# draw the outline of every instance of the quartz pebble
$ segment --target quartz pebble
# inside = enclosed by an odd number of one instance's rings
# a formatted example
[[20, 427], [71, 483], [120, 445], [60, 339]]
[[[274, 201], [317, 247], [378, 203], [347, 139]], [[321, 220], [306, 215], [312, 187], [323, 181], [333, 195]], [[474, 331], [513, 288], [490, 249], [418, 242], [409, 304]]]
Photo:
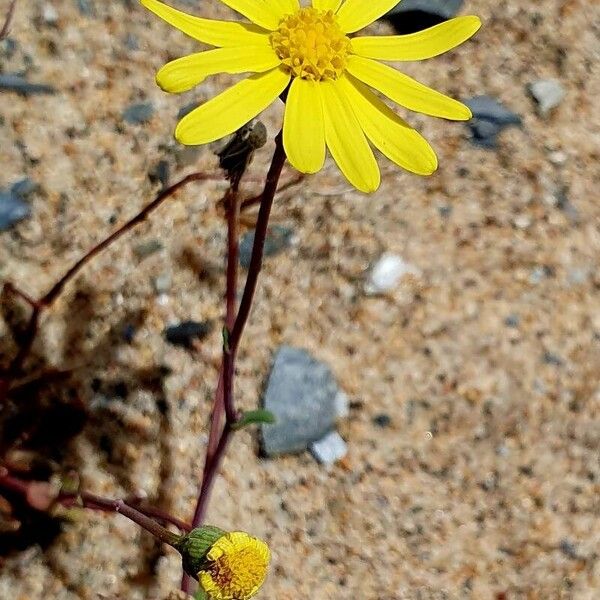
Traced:
[[333, 431], [325, 435], [321, 440], [320, 440], [311, 444], [310, 449], [312, 454], [319, 463], [326, 465], [331, 465], [344, 457], [347, 453], [347, 445], [338, 432]]
[[407, 275], [420, 276], [420, 270], [416, 267], [407, 263], [399, 256], [389, 253], [382, 255], [372, 268], [369, 274], [368, 279], [365, 285], [365, 292], [370, 295], [374, 295], [387, 292], [394, 288], [403, 277]]
[[566, 95], [566, 91], [560, 82], [554, 79], [546, 79], [542, 80], [538, 80], [530, 84], [528, 88], [530, 93], [537, 103], [540, 116], [547, 117], [554, 109], [560, 105]]

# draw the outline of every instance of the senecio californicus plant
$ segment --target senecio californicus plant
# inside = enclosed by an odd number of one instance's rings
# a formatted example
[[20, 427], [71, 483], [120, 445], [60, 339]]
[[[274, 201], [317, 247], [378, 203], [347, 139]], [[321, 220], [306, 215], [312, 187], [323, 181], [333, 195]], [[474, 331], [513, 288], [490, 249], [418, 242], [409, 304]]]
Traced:
[[[222, 201], [227, 217], [226, 301], [222, 361], [214, 399], [203, 473], [191, 524], [135, 500], [111, 500], [65, 485], [58, 489], [47, 483], [21, 479], [0, 462], [0, 487], [20, 495], [37, 510], [76, 506], [122, 514], [180, 552], [184, 569], [182, 591], [191, 592], [191, 577], [200, 582], [196, 597], [212, 600], [245, 600], [255, 596], [266, 579], [270, 556], [268, 545], [244, 532], [229, 532], [203, 523], [214, 481], [233, 433], [243, 427], [272, 421], [272, 415], [262, 409], [239, 413], [234, 402], [235, 361], [240, 341], [250, 313], [261, 267], [271, 209], [286, 159], [303, 174], [317, 173], [324, 165], [327, 148], [348, 182], [364, 193], [374, 192], [380, 185], [380, 172], [370, 144], [399, 166], [418, 175], [431, 175], [439, 164], [431, 145], [371, 91], [371, 87], [401, 106], [420, 113], [452, 120], [468, 120], [472, 114], [466, 105], [429, 88], [379, 61], [413, 61], [433, 58], [465, 42], [481, 27], [476, 16], [458, 17], [415, 34], [399, 36], [352, 36], [396, 6], [398, 0], [312, 0], [311, 7], [302, 7], [297, 0], [220, 0], [252, 22], [209, 20], [182, 12], [156, 0], [139, 0], [146, 8], [194, 39], [216, 48], [168, 62], [156, 75], [158, 85], [167, 92], [180, 93], [192, 89], [209, 76], [221, 73], [250, 75], [181, 118], [174, 135], [181, 144], [201, 145], [237, 133], [220, 155], [220, 165], [231, 183]], [[0, 372], [0, 404], [6, 399], [30, 355], [42, 312], [50, 308], [67, 285], [91, 259], [146, 218], [186, 184], [223, 177], [215, 174], [192, 173], [163, 191], [137, 215], [85, 254], [38, 300], [7, 282], [3, 289], [31, 306], [31, 315], [18, 352], [7, 369]], [[265, 130], [251, 121], [279, 97], [285, 104], [283, 128], [275, 138], [275, 149], [261, 194], [240, 202], [240, 184], [253, 154], [265, 141]], [[249, 269], [241, 300], [237, 302], [240, 211], [254, 202], [260, 203]], [[165, 525], [177, 527], [182, 533], [174, 534]]]
[[301, 173], [316, 173], [324, 166], [326, 146], [342, 172], [352, 185], [362, 192], [374, 192], [380, 185], [380, 172], [369, 142], [400, 167], [420, 175], [431, 175], [438, 167], [437, 157], [428, 142], [375, 95], [369, 88], [376, 89], [401, 106], [420, 113], [452, 120], [468, 120], [473, 116], [467, 106], [422, 84], [379, 61], [416, 61], [432, 58], [452, 49], [470, 38], [482, 26], [477, 16], [458, 17], [418, 33], [402, 36], [348, 37], [385, 14], [399, 2], [392, 0], [312, 0], [312, 7], [301, 7], [298, 0], [220, 0], [249, 19], [251, 24], [202, 19], [176, 10], [157, 0], [140, 0], [145, 7], [190, 37], [217, 48], [183, 57], [165, 65], [156, 76], [157, 84], [167, 92], [178, 93], [190, 90], [209, 76], [220, 73], [254, 73], [186, 115], [177, 126], [175, 136], [181, 144], [196, 145], [208, 143], [230, 134], [255, 117], [282, 94], [286, 95], [283, 141], [288, 160]]

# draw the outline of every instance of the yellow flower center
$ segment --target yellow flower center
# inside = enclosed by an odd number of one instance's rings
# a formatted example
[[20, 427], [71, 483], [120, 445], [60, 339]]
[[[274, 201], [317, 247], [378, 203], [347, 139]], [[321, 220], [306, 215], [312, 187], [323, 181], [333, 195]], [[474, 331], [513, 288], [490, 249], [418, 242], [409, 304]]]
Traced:
[[265, 543], [242, 532], [232, 532], [218, 539], [207, 554], [207, 566], [197, 574], [202, 587], [212, 600], [246, 600], [255, 595], [264, 582], [267, 572], [270, 556], [269, 548]]
[[299, 9], [295, 14], [286, 16], [281, 20], [278, 30], [272, 33], [270, 38], [272, 46], [277, 54], [293, 76], [318, 81], [326, 79], [337, 79], [342, 73], [346, 65], [346, 58], [350, 50], [350, 39], [342, 32], [332, 11], [323, 11], [308, 7]]

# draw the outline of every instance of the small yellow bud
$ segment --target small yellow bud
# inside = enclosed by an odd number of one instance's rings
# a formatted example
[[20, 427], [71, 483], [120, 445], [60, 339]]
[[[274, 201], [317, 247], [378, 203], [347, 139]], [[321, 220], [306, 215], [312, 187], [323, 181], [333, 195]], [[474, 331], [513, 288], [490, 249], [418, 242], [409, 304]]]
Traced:
[[252, 598], [258, 591], [265, 581], [270, 560], [270, 552], [266, 543], [243, 532], [226, 533], [215, 527], [205, 526], [194, 530], [180, 540], [176, 547], [182, 554], [184, 569], [191, 575], [199, 580], [201, 587], [211, 600], [246, 600]]

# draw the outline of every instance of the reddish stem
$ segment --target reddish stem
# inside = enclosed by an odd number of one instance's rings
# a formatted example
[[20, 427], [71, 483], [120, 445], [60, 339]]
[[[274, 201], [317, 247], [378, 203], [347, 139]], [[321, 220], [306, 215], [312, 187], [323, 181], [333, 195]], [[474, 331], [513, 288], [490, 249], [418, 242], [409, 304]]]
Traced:
[[285, 151], [283, 145], [282, 133], [280, 131], [275, 140], [276, 146], [264, 188], [256, 226], [254, 241], [247, 278], [240, 306], [229, 341], [231, 351], [235, 355], [242, 335], [249, 316], [257, 285], [258, 279], [262, 266], [265, 242], [267, 234], [270, 215], [279, 180], [286, 158]]
[[136, 501], [127, 499], [125, 503], [147, 516], [155, 519], [164, 524], [170, 524], [178, 528], [180, 531], [187, 532], [191, 531], [191, 525], [173, 516], [161, 509], [143, 504]]
[[16, 4], [16, 0], [12, 0], [9, 6], [5, 21], [3, 26], [0, 32], [0, 41], [7, 37], [9, 32], [12, 20], [14, 15], [14, 11]]
[[[299, 172], [294, 178], [283, 184], [278, 188], [277, 193], [280, 193], [300, 183], [305, 179], [306, 175]], [[244, 200], [241, 204], [241, 210], [243, 211], [256, 205], [261, 203], [262, 197], [262, 193], [258, 195]]]
[[180, 181], [160, 192], [155, 199], [133, 218], [112, 234], [93, 248], [70, 268], [65, 274], [49, 291], [39, 302], [45, 306], [51, 305], [60, 294], [67, 282], [71, 280], [79, 271], [85, 265], [98, 254], [115, 241], [143, 221], [167, 199], [190, 182], [222, 178], [214, 175], [207, 175], [203, 173], [194, 173], [185, 177]]
[[[228, 340], [229, 351], [234, 362], [242, 331], [247, 321], [256, 288], [258, 278], [262, 265], [262, 258], [270, 214], [279, 178], [286, 158], [281, 133], [275, 138], [276, 146], [271, 165], [267, 177], [257, 223], [253, 248], [248, 274], [240, 307]], [[213, 454], [207, 452], [207, 458], [200, 493], [192, 523], [194, 527], [201, 523], [205, 514], [208, 498], [208, 494], [212, 487], [212, 480], [218, 470], [218, 466], [222, 459], [222, 453], [226, 447], [232, 421], [226, 423]], [[218, 430], [214, 424], [219, 422], [223, 412], [223, 401], [220, 401], [219, 387], [218, 385], [213, 415], [213, 426], [210, 431]], [[233, 375], [233, 371], [226, 371], [223, 367], [220, 377], [223, 381], [222, 388], [225, 389], [225, 379]], [[228, 255], [228, 262], [232, 259]]]
[[239, 249], [239, 217], [240, 213], [239, 188], [243, 171], [234, 177], [226, 202], [228, 229], [228, 246], [226, 272], [226, 308], [225, 327], [223, 345], [223, 368], [224, 372], [223, 383], [223, 401], [227, 423], [233, 423], [237, 418], [234, 404], [233, 391], [233, 375], [234, 365], [229, 343], [229, 337], [235, 322], [236, 308], [236, 300], [238, 273]]
[[[231, 420], [227, 417], [219, 438], [217, 436], [225, 407], [226, 390], [232, 388], [235, 371], [235, 359], [241, 336], [248, 318], [262, 265], [262, 260], [270, 215], [279, 180], [286, 158], [281, 131], [275, 138], [276, 146], [261, 198], [261, 204], [258, 216], [252, 253], [244, 290], [237, 316], [228, 336], [227, 342], [217, 388], [211, 422], [211, 429], [200, 490], [192, 523], [193, 528], [199, 526], [204, 520], [214, 482], [229, 443], [235, 418]], [[184, 572], [181, 589], [188, 594], [191, 589], [191, 579]], [[227, 261], [228, 268], [232, 260], [238, 261], [237, 251], [232, 255], [233, 246], [230, 239]], [[217, 438], [218, 444], [214, 445]]]
[[[209, 175], [202, 173], [194, 173], [185, 177], [180, 181], [160, 192], [155, 199], [139, 213], [116, 231], [95, 246], [74, 264], [52, 287], [45, 295], [38, 300], [34, 300], [11, 284], [5, 284], [8, 290], [18, 295], [32, 306], [32, 312], [19, 351], [11, 363], [7, 375], [3, 375], [3, 382], [16, 376], [22, 369], [24, 363], [29, 355], [39, 328], [39, 321], [43, 310], [50, 307], [61, 293], [68, 282], [93, 258], [126, 233], [148, 218], [150, 214], [160, 207], [163, 202], [173, 195], [181, 188], [194, 181], [203, 181], [213, 179], [221, 179], [223, 176]], [[8, 384], [3, 387], [0, 384], [0, 403], [3, 397], [2, 391]]]
[[[79, 506], [95, 510], [119, 513], [133, 521], [161, 541], [172, 546], [179, 540], [180, 536], [166, 529], [141, 511], [131, 506], [121, 499], [109, 499], [86, 492], [68, 492], [60, 491], [54, 500], [54, 503], [67, 507]], [[25, 481], [9, 475], [0, 475], [0, 487], [9, 490], [27, 498], [31, 485], [42, 485], [46, 482]], [[167, 520], [171, 522], [178, 522], [178, 520], [161, 512], [161, 520]], [[187, 530], [187, 527], [182, 530]]]

